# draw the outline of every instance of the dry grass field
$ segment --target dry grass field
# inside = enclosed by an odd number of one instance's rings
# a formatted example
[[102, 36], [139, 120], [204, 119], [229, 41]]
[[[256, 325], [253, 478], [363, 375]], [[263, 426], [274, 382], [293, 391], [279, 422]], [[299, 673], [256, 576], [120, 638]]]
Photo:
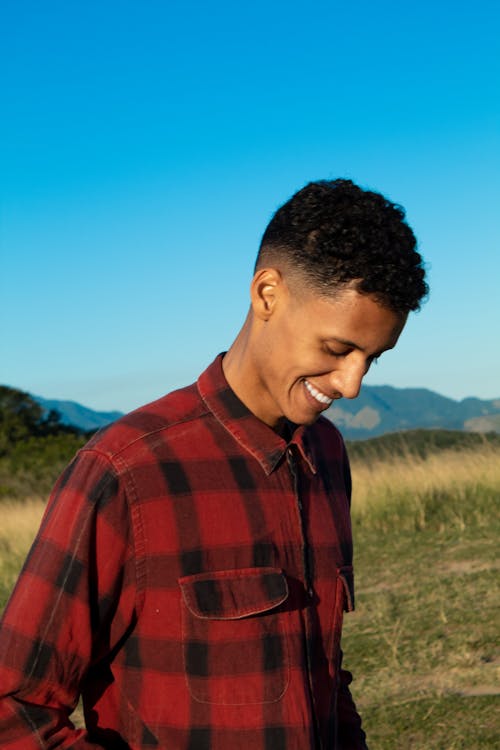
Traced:
[[40, 523], [45, 505], [41, 499], [27, 499], [25, 500], [1, 500], [0, 505], [0, 610], [2, 609], [9, 594], [16, 580], [22, 564]]
[[500, 536], [500, 449], [486, 445], [474, 450], [444, 451], [419, 458], [410, 454], [393, 460], [388, 456], [372, 462], [353, 461], [353, 519], [356, 549], [357, 611], [346, 618], [343, 644], [346, 664], [355, 674], [353, 689], [373, 750], [467, 750], [500, 748], [500, 606], [498, 540]]
[[382, 530], [396, 527], [400, 530], [421, 530], [430, 524], [442, 532], [445, 527], [464, 529], [474, 523], [480, 526], [491, 521], [490, 512], [495, 510], [497, 494], [500, 487], [500, 447], [485, 443], [473, 449], [445, 450], [422, 457], [409, 452], [405, 455], [392, 458], [389, 454], [370, 461], [358, 459], [352, 462], [354, 488], [353, 505], [353, 515], [358, 525], [366, 524], [373, 528], [377, 527]]
[[[498, 636], [500, 623], [499, 564], [498, 560], [500, 477], [500, 446], [485, 444], [472, 449], [442, 450], [420, 458], [410, 451], [396, 456], [390, 451], [375, 458], [353, 458], [353, 523], [355, 536], [357, 600], [356, 612], [346, 617], [343, 644], [346, 665], [356, 676], [352, 687], [373, 750], [476, 750], [500, 748], [500, 658]], [[42, 500], [0, 501], [0, 608], [4, 605], [43, 512]]]

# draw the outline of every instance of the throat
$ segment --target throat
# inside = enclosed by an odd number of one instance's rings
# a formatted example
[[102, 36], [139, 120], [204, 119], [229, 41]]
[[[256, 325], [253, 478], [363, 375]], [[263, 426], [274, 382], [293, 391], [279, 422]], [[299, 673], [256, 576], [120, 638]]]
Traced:
[[297, 425], [291, 422], [287, 419], [283, 417], [279, 420], [277, 424], [274, 428], [274, 431], [288, 443], [290, 442], [296, 429]]

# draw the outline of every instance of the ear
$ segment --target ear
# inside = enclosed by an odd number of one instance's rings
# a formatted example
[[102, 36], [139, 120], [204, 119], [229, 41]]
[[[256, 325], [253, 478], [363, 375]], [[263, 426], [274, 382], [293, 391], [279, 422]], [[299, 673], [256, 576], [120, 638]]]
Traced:
[[252, 309], [255, 316], [263, 321], [267, 321], [271, 316], [276, 308], [277, 303], [284, 290], [284, 281], [280, 272], [274, 268], [265, 268], [257, 271], [253, 278], [250, 289], [251, 303]]

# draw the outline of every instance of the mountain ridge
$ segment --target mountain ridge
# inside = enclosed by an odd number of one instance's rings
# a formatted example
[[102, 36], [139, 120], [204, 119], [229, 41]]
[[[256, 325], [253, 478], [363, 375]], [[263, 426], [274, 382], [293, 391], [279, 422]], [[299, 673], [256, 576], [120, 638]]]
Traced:
[[[347, 440], [366, 439], [391, 432], [416, 429], [445, 429], [478, 432], [500, 432], [500, 398], [487, 400], [471, 396], [458, 401], [425, 388], [398, 388], [387, 385], [364, 385], [357, 399], [336, 401], [324, 414], [340, 429]], [[84, 431], [97, 430], [124, 415], [118, 411], [96, 411], [75, 401], [50, 399], [32, 395], [44, 410], [54, 409], [60, 413], [62, 424], [75, 426]]]
[[60, 413], [62, 424], [76, 427], [85, 432], [96, 430], [109, 424], [122, 416], [124, 412], [116, 411], [97, 411], [71, 400], [46, 399], [42, 397], [30, 394], [33, 399], [47, 412], [53, 409]]
[[468, 397], [459, 401], [447, 397], [425, 388], [398, 388], [386, 385], [364, 385], [357, 399], [349, 401], [343, 399], [333, 404], [325, 413], [339, 428], [348, 439], [364, 439], [381, 435], [390, 432], [414, 429], [446, 429], [472, 431], [500, 431], [500, 399], [485, 400], [474, 397]]

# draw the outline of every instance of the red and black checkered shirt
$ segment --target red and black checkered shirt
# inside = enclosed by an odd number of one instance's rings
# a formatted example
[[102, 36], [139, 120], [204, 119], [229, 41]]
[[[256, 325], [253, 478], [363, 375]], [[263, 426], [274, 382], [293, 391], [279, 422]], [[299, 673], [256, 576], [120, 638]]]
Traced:
[[[341, 669], [340, 640], [343, 612], [353, 608], [352, 548], [349, 510], [350, 478], [343, 442], [336, 428], [322, 417], [311, 427], [298, 427], [288, 442], [250, 413], [226, 383], [219, 357], [194, 383], [128, 415], [94, 437], [76, 457], [57, 482], [38, 535], [4, 615], [0, 641], [0, 745], [7, 750], [43, 748], [94, 748], [188, 750], [360, 750], [365, 747], [364, 734], [349, 691], [350, 674]], [[87, 729], [74, 729], [69, 716], [82, 695]]]

